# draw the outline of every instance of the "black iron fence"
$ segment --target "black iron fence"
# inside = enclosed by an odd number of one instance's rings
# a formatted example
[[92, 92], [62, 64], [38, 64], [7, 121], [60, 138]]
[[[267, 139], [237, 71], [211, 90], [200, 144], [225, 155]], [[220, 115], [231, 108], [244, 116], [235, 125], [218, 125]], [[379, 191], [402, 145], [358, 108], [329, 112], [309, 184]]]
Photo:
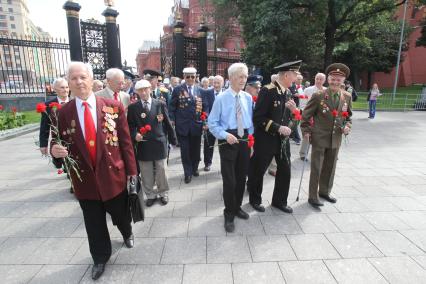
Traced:
[[70, 60], [69, 49], [69, 45], [64, 39], [40, 38], [36, 38], [32, 36], [6, 36], [0, 35], [0, 95], [8, 97], [17, 96], [42, 96], [52, 92], [52, 84], [55, 79], [65, 75], [66, 66]]

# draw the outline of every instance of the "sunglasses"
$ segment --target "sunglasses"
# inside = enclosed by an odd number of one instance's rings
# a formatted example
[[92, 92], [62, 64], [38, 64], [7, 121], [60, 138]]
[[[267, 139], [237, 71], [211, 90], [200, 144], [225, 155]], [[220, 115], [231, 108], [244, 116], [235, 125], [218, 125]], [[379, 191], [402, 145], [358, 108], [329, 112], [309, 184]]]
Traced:
[[187, 79], [192, 78], [190, 79], [195, 79], [195, 75], [188, 75], [184, 77]]

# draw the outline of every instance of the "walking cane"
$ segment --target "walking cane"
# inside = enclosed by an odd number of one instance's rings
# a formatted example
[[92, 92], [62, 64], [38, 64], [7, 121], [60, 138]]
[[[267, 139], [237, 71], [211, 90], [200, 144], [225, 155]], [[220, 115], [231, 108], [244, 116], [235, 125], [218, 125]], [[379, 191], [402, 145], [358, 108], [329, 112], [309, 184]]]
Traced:
[[168, 143], [168, 150], [166, 163], [168, 166], [169, 162], [169, 158], [171, 147], [170, 143], [169, 145]]
[[297, 196], [296, 201], [299, 201], [299, 197], [301, 188], [305, 166], [306, 162], [307, 164], [307, 159], [309, 152], [310, 148], [310, 144], [308, 144], [307, 150], [305, 154], [303, 163], [301, 177], [299, 185], [298, 193]]

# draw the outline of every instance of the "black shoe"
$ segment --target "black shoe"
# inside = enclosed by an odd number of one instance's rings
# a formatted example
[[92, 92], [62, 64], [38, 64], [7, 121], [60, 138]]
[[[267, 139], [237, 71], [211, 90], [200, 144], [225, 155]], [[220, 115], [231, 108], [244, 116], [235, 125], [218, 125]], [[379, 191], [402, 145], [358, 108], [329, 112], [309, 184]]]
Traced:
[[204, 168], [204, 172], [205, 171], [207, 172], [211, 170], [211, 167], [209, 166], [205, 166]]
[[160, 201], [162, 205], [167, 205], [169, 201], [169, 200], [168, 196], [162, 196], [164, 197], [160, 197]]
[[308, 201], [308, 203], [312, 205], [313, 207], [317, 208], [321, 206], [324, 206], [324, 204], [318, 200], [316, 200], [309, 198]]
[[337, 199], [333, 197], [332, 197], [329, 195], [325, 195], [319, 194], [319, 198], [320, 197], [331, 203], [336, 203], [337, 201]]
[[73, 187], [70, 187], [69, 193], [70, 192], [72, 195], [74, 192]]
[[124, 238], [124, 243], [127, 248], [133, 248], [134, 246], [134, 236], [132, 233], [129, 238], [125, 239]]
[[304, 157], [300, 157], [300, 160], [304, 161], [308, 161], [308, 159]]
[[234, 232], [235, 229], [234, 218], [233, 216], [227, 216], [225, 213], [225, 218], [224, 227], [226, 232], [230, 233]]
[[238, 216], [238, 218], [246, 220], [249, 219], [249, 214], [244, 211], [240, 208], [236, 215], [237, 218]]
[[259, 212], [265, 212], [265, 208], [264, 206], [260, 204], [256, 204], [250, 203], [250, 204], [253, 208], [254, 209]]
[[155, 198], [153, 199], [147, 199], [146, 202], [146, 206], [149, 207], [150, 207], [155, 203], [156, 199]]
[[197, 169], [193, 174], [194, 177], [198, 177], [199, 176], [199, 172]]
[[190, 183], [192, 178], [191, 176], [185, 176], [184, 181], [186, 184]]
[[293, 209], [292, 208], [288, 206], [283, 204], [281, 205], [276, 204], [272, 203], [272, 206], [286, 213], [290, 213], [289, 214], [293, 213]]
[[100, 278], [100, 277], [103, 273], [105, 269], [105, 264], [103, 263], [99, 263], [101, 264], [94, 264], [92, 268], [91, 276], [93, 280], [96, 280]]

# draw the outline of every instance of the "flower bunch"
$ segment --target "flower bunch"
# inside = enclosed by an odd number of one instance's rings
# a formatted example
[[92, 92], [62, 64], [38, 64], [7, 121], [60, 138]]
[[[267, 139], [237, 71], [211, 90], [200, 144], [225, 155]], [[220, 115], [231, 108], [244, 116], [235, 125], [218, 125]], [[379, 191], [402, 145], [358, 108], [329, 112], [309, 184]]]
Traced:
[[144, 126], [139, 129], [139, 133], [143, 136], [152, 130], [151, 126], [148, 124]]
[[0, 111], [3, 111], [4, 110], [4, 106], [2, 105], [0, 105]]
[[203, 123], [203, 125], [206, 121], [208, 116], [206, 112], [202, 112], [200, 115], [200, 119]]

